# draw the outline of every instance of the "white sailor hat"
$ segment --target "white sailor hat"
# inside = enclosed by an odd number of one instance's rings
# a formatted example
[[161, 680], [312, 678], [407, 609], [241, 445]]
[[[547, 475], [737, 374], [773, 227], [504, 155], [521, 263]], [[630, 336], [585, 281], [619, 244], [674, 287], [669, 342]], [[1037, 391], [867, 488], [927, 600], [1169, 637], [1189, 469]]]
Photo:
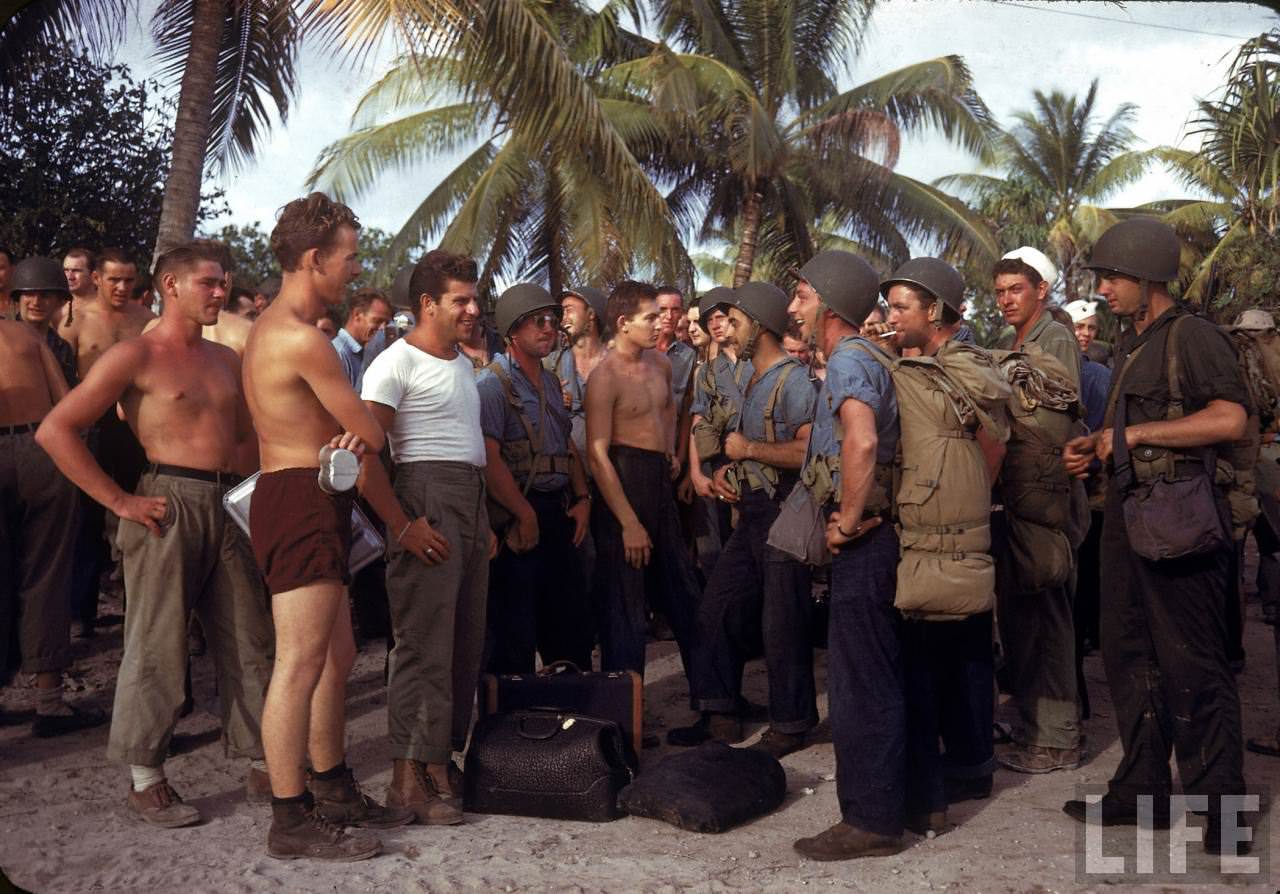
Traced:
[[1086, 319], [1097, 315], [1099, 302], [1095, 300], [1079, 299], [1066, 304], [1063, 309], [1070, 317], [1073, 323], [1079, 323]]
[[1058, 271], [1053, 262], [1042, 252], [1032, 246], [1022, 246], [1003, 255], [1002, 259], [1016, 259], [1021, 261], [1036, 270], [1051, 289], [1058, 280]]

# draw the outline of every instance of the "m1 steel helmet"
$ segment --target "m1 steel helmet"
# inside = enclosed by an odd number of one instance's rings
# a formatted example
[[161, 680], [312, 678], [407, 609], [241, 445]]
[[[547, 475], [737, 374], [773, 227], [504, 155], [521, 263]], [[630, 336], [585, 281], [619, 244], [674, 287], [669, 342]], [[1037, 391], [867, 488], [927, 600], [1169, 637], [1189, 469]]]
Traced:
[[733, 306], [737, 308], [762, 327], [781, 339], [787, 328], [790, 318], [787, 309], [789, 300], [785, 292], [773, 284], [765, 282], [750, 282], [737, 289]]
[[960, 314], [964, 300], [964, 282], [962, 277], [954, 267], [939, 259], [927, 257], [910, 259], [899, 267], [895, 272], [880, 283], [880, 293], [887, 298], [890, 288], [896, 284], [912, 285], [922, 289], [953, 310]]
[[1181, 252], [1181, 243], [1172, 227], [1152, 217], [1135, 217], [1116, 224], [1103, 233], [1092, 249], [1086, 268], [1097, 271], [1112, 271], [1143, 281], [1164, 283], [1176, 281], [1179, 275]]
[[607, 312], [607, 295], [600, 289], [589, 286], [566, 288], [560, 297], [570, 296], [580, 297], [595, 314], [599, 330], [603, 333], [605, 327]]
[[531, 283], [520, 283], [505, 290], [499, 298], [495, 308], [495, 323], [498, 334], [505, 339], [509, 336], [516, 323], [529, 314], [539, 310], [550, 310], [558, 316], [561, 312], [561, 307], [544, 287]]
[[70, 296], [69, 287], [61, 264], [51, 259], [43, 257], [28, 257], [15, 265], [10, 275], [9, 286], [10, 293], [15, 295], [20, 292], [60, 292]]
[[705, 322], [717, 308], [726, 309], [734, 305], [736, 298], [736, 290], [722, 286], [717, 286], [702, 294], [698, 300], [697, 305], [699, 310], [700, 320]]
[[867, 261], [859, 256], [843, 250], [829, 249], [816, 253], [798, 272], [798, 276], [814, 289], [825, 306], [846, 322], [860, 327], [877, 304], [879, 277]]

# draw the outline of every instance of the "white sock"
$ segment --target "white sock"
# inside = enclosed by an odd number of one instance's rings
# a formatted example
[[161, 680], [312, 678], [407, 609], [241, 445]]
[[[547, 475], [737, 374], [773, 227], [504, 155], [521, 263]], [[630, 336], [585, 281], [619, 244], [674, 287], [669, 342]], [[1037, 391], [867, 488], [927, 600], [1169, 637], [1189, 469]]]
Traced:
[[131, 765], [130, 769], [134, 792], [140, 792], [166, 779], [163, 766], [151, 767], [139, 765]]

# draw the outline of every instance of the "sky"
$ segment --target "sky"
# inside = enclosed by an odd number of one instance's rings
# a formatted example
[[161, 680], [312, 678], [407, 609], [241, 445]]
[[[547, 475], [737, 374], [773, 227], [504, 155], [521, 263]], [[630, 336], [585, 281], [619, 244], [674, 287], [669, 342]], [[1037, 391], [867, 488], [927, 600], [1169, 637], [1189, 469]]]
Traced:
[[[1280, 15], [1256, 5], [1237, 3], [990, 2], [986, 0], [882, 0], [875, 9], [864, 40], [839, 84], [846, 89], [909, 64], [949, 54], [961, 55], [972, 72], [976, 89], [1001, 124], [1008, 126], [1012, 111], [1031, 107], [1033, 90], [1084, 94], [1095, 77], [1099, 83], [1097, 108], [1107, 116], [1125, 101], [1138, 106], [1132, 126], [1141, 148], [1162, 145], [1195, 146], [1185, 132], [1197, 98], [1210, 97], [1220, 86], [1238, 44], [1280, 23]], [[387, 42], [357, 69], [312, 46], [303, 46], [298, 73], [299, 91], [286, 125], [276, 125], [253, 163], [219, 177], [235, 224], [261, 223], [269, 230], [279, 206], [305, 192], [304, 180], [324, 146], [348, 133], [351, 114], [360, 96], [389, 66], [396, 49]], [[364, 223], [394, 232], [452, 165], [444, 159], [407, 172], [389, 172], [375, 189], [351, 202]], [[947, 174], [980, 170], [973, 160], [938, 136], [924, 135], [904, 140], [897, 170], [926, 182]], [[1165, 171], [1155, 170], [1117, 195], [1108, 203], [1119, 208], [1187, 194]], [[138, 76], [155, 74], [151, 40], [143, 27], [134, 26], [116, 56]], [[154, 6], [154, 0], [143, 0], [144, 11]]]

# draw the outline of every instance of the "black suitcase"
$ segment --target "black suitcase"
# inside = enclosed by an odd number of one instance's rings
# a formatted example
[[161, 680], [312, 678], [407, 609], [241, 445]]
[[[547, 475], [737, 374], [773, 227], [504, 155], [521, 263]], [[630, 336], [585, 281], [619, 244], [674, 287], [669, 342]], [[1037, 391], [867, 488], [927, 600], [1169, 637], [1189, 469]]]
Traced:
[[626, 744], [616, 722], [557, 712], [519, 711], [482, 717], [473, 732], [465, 763], [464, 806], [469, 812], [527, 816], [568, 820], [603, 822], [621, 817], [617, 794], [634, 779], [635, 766], [627, 754]]
[[521, 675], [484, 675], [482, 679], [481, 711], [487, 715], [510, 712], [523, 709], [547, 709], [605, 719], [617, 723], [634, 753], [638, 755], [641, 749], [643, 700], [643, 680], [635, 671], [603, 672], [583, 672], [570, 662], [556, 662], [537, 674]]

